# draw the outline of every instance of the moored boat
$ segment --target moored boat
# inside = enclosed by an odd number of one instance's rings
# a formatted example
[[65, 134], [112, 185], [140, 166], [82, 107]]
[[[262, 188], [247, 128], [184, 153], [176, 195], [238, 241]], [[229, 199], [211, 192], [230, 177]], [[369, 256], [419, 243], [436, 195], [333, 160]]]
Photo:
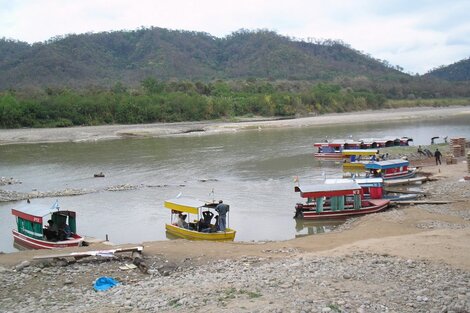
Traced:
[[[68, 210], [61, 210], [57, 201], [50, 207], [40, 206], [36, 206], [29, 203], [23, 207], [12, 209], [12, 213], [16, 218], [16, 222], [17, 228], [12, 230], [15, 243], [22, 247], [34, 249], [50, 249], [81, 246], [83, 244], [84, 238], [76, 233], [76, 212]], [[49, 222], [49, 228], [45, 225], [44, 221]], [[53, 231], [51, 225], [57, 225]]]
[[375, 161], [378, 157], [379, 151], [378, 149], [352, 149], [348, 150], [341, 151], [344, 159], [343, 164], [343, 171], [350, 172], [363, 172], [365, 169], [365, 164], [371, 161]]
[[384, 194], [384, 189], [383, 191], [384, 183], [383, 178], [377, 177], [368, 178], [364, 177], [357, 178], [349, 178], [325, 179], [325, 184], [330, 184], [353, 183], [357, 183], [361, 188], [361, 199], [379, 199], [383, 198]]
[[324, 160], [341, 160], [346, 156], [342, 155], [342, 151], [354, 149], [373, 149], [390, 147], [399, 146], [407, 146], [414, 140], [409, 137], [388, 137], [384, 138], [369, 138], [357, 140], [349, 139], [336, 139], [334, 140], [314, 143], [314, 147], [318, 149], [314, 154], [316, 158]]
[[385, 138], [370, 138], [360, 139], [361, 144], [361, 148], [365, 149], [376, 148], [381, 148], [399, 146], [409, 146], [410, 142], [414, 141], [413, 140], [412, 138], [408, 137], [387, 137]]
[[314, 143], [314, 147], [318, 149], [316, 153], [314, 153], [315, 158], [327, 160], [341, 160], [344, 156], [340, 153], [344, 150], [353, 149], [360, 149], [360, 142], [355, 141], [351, 140], [334, 140], [329, 142], [328, 141], [319, 143]]
[[365, 164], [365, 168], [371, 176], [376, 177], [381, 177], [385, 180], [398, 179], [411, 178], [416, 175], [416, 168], [409, 168], [409, 161], [401, 159], [395, 159], [393, 160], [375, 161]]
[[[202, 201], [194, 198], [186, 197], [180, 197], [167, 200], [164, 202], [164, 206], [171, 210], [171, 223], [165, 225], [166, 230], [168, 233], [177, 237], [192, 240], [228, 241], [233, 241], [235, 237], [236, 231], [227, 227], [224, 231], [219, 230], [217, 216], [215, 216], [215, 223], [211, 222], [212, 218], [216, 213], [213, 212], [219, 203]], [[191, 220], [191, 216], [198, 218], [191, 222], [185, 222], [184, 220], [187, 216], [182, 214], [186, 212], [189, 216], [188, 220]], [[175, 218], [183, 218], [184, 221], [176, 222]], [[206, 217], [210, 215], [210, 219]], [[202, 227], [203, 221], [205, 225]], [[228, 217], [229, 212], [227, 212]]]
[[361, 195], [362, 199], [387, 199], [391, 201], [403, 201], [416, 199], [420, 196], [418, 193], [408, 192], [407, 193], [394, 191], [390, 192], [384, 189], [385, 184], [384, 180], [380, 177], [360, 177], [358, 178], [351, 178], [325, 179], [325, 184], [345, 183], [349, 183], [353, 181], [357, 183], [361, 188]]
[[348, 181], [350, 182], [325, 183], [303, 186], [296, 186], [295, 191], [300, 193], [300, 196], [307, 199], [305, 203], [297, 203], [295, 209], [296, 209], [295, 218], [314, 219], [326, 219], [343, 218], [382, 211], [388, 207], [390, 200], [382, 199], [363, 199], [361, 192], [361, 187], [356, 181]]

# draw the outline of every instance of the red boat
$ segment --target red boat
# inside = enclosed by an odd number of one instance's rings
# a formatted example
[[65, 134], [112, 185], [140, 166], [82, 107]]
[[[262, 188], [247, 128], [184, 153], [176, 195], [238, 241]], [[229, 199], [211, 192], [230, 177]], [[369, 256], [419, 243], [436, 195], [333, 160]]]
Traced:
[[345, 156], [341, 155], [343, 150], [354, 149], [359, 149], [361, 143], [356, 141], [348, 140], [335, 140], [330, 142], [314, 143], [314, 145], [318, 150], [314, 155], [317, 159], [334, 160], [340, 160]]
[[[68, 210], [61, 210], [56, 200], [52, 207], [33, 206], [29, 203], [25, 206], [20, 208], [12, 209], [12, 213], [16, 218], [17, 229], [12, 230], [15, 243], [25, 248], [38, 249], [49, 249], [82, 246], [84, 238], [76, 233], [76, 213]], [[50, 225], [58, 226], [53, 230], [48, 228], [44, 225], [44, 221]]]
[[314, 143], [314, 147], [318, 149], [314, 156], [319, 159], [330, 160], [340, 160], [345, 156], [342, 156], [342, 150], [359, 149], [372, 149], [389, 147], [398, 146], [408, 146], [414, 139], [407, 137], [389, 137], [385, 138], [376, 139], [372, 138], [356, 140], [346, 139], [341, 139], [316, 143]]
[[372, 199], [364, 200], [361, 187], [358, 183], [351, 181], [352, 182], [326, 183], [304, 186], [296, 186], [295, 191], [300, 193], [301, 197], [307, 199], [306, 203], [297, 203], [295, 209], [296, 209], [295, 218], [312, 219], [324, 219], [345, 218], [360, 215], [378, 212], [387, 208], [391, 200], [381, 199]]

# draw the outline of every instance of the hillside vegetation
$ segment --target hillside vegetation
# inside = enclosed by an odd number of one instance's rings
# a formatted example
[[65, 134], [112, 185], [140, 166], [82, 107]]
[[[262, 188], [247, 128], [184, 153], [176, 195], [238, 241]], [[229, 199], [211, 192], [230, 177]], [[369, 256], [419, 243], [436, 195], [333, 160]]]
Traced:
[[446, 66], [442, 66], [429, 72], [425, 76], [438, 78], [451, 81], [470, 81], [470, 58], [465, 59], [450, 65]]
[[376, 60], [335, 41], [309, 42], [292, 40], [270, 31], [238, 31], [224, 38], [217, 38], [205, 33], [152, 28], [133, 31], [106, 32], [93, 34], [72, 35], [52, 39], [44, 43], [27, 44], [4, 39], [0, 41], [0, 54], [4, 56], [0, 61], [0, 89], [37, 86], [41, 87], [54, 86], [85, 87], [89, 85], [109, 86], [118, 80], [127, 85], [134, 86], [147, 77], [153, 77], [163, 80], [175, 79], [195, 80], [234, 79], [254, 77], [258, 78], [296, 80], [330, 80], [339, 76], [355, 76], [380, 77], [384, 79], [395, 79], [406, 75], [380, 61]]
[[470, 82], [442, 80], [431, 75], [413, 76], [402, 72], [400, 67], [361, 53], [342, 43], [334, 41], [294, 40], [266, 30], [251, 31], [241, 30], [223, 38], [217, 38], [205, 33], [151, 28], [135, 30], [73, 35], [55, 38], [43, 43], [29, 44], [12, 40], [0, 39], [0, 127], [37, 127], [131, 123], [165, 122], [225, 118], [244, 115], [291, 116], [383, 108], [387, 106], [420, 105], [422, 99], [434, 99], [439, 106], [439, 99], [447, 99], [445, 104], [452, 104], [459, 97], [458, 104], [467, 103], [464, 97], [470, 97]]

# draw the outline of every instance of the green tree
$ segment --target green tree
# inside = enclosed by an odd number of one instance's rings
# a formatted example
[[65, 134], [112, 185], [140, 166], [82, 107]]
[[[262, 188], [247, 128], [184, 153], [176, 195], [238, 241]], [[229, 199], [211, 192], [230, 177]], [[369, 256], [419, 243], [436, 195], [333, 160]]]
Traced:
[[13, 95], [8, 93], [0, 96], [0, 124], [2, 128], [12, 128], [21, 126], [20, 124], [20, 120], [22, 116], [22, 109], [19, 103]]

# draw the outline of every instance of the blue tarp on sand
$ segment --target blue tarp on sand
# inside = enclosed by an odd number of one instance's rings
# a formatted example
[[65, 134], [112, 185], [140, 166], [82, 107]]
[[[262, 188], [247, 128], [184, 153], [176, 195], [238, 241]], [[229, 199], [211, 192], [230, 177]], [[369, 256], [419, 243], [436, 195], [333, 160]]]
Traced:
[[113, 287], [120, 284], [119, 283], [119, 282], [114, 279], [110, 277], [109, 277], [104, 276], [97, 279], [94, 284], [94, 289], [97, 291], [104, 291]]

